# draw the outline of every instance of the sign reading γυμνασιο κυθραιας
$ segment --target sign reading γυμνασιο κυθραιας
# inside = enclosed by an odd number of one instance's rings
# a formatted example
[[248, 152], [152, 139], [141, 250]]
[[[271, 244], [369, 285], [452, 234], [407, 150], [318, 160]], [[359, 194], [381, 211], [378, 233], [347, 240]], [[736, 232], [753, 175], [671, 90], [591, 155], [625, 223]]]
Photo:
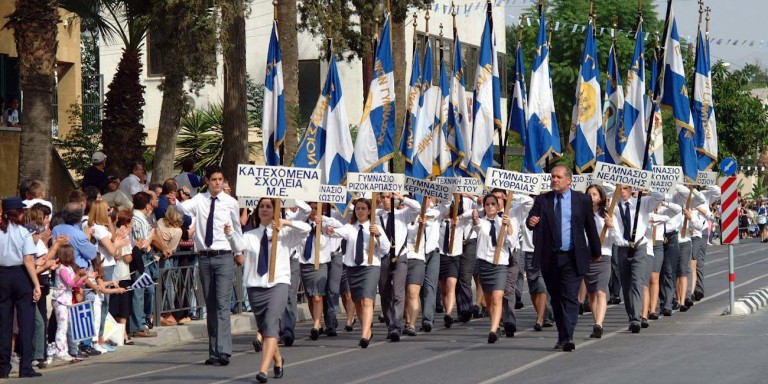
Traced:
[[503, 170], [495, 168], [488, 168], [486, 175], [485, 185], [491, 190], [497, 188], [517, 193], [528, 195], [539, 195], [541, 188], [541, 179], [539, 174], [527, 174], [518, 172]]

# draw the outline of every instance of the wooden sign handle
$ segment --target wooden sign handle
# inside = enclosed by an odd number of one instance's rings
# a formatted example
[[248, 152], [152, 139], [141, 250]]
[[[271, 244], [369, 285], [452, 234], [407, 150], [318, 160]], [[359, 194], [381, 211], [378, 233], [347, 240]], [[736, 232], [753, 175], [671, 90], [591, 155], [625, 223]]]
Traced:
[[[682, 231], [680, 234], [681, 238], [685, 238], [687, 236], [688, 228], [688, 221], [687, 216], [686, 218], [684, 213], [684, 219], [683, 224]], [[693, 189], [693, 185], [689, 186], [689, 196], [688, 196], [685, 209], [690, 210], [690, 209], [692, 202], [692, 197]]]
[[[498, 239], [493, 262], [494, 266], [499, 264], [500, 254], [503, 247], [504, 241], [502, 240], [504, 236], [506, 236], [507, 227], [506, 224], [502, 224], [500, 232], [500, 239]], [[504, 209], [502, 212], [502, 217], [508, 213], [511, 207], [511, 202], [514, 194], [510, 191], [507, 193], [507, 197]]]
[[452, 225], [451, 229], [449, 245], [449, 249], [444, 251], [447, 255], [453, 251], [456, 232], [456, 226], [454, 223], [454, 219], [456, 219], [458, 215], [458, 210], [460, 202], [461, 196], [460, 194], [454, 194], [454, 204], [451, 217], [451, 225]]
[[[621, 190], [620, 185], [617, 185], [615, 190], [612, 196], [610, 206], [608, 210], [608, 215], [613, 216], [614, 211], [617, 203], [620, 196], [620, 192]], [[605, 238], [607, 234], [608, 227], [605, 224], [602, 229], [600, 237], [601, 246], [604, 242]]]
[[[375, 218], [376, 214], [375, 213], [377, 208], [378, 202], [378, 193], [374, 192], [372, 195], [372, 207], [370, 216], [369, 221], [373, 224], [375, 224]], [[369, 266], [373, 264], [373, 260], [375, 244], [375, 240], [374, 236], [369, 236], [368, 259], [368, 264]]]
[[[314, 243], [315, 241], [314, 248], [315, 257], [314, 264], [314, 270], [319, 270], [320, 264], [320, 253], [321, 243], [322, 229], [322, 225], [319, 227], [316, 226], [315, 236]], [[316, 212], [316, 217], [322, 217], [323, 203], [317, 203]]]
[[426, 207], [426, 200], [423, 205], [422, 203], [420, 214], [420, 222], [418, 227], [417, 234], [416, 242], [414, 248], [414, 252], [418, 253], [420, 246], [423, 233], [424, 229], [424, 225], [423, 222], [425, 217]]
[[[269, 267], [269, 274], [268, 279], [269, 283], [274, 283], [275, 273], [276, 255], [278, 244], [278, 237], [279, 231], [273, 231], [273, 236], [271, 240], [271, 249]], [[278, 198], [274, 199], [275, 203], [274, 215], [273, 224], [278, 222], [278, 220], [281, 220], [281, 207], [282, 201]]]

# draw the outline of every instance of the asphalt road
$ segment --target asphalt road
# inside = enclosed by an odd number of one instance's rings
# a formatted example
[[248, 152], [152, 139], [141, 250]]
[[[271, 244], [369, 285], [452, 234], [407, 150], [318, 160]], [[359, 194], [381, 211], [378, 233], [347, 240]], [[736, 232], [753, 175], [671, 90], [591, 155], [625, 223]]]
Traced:
[[[269, 379], [273, 383], [359, 383], [378, 382], [401, 383], [621, 383], [644, 382], [685, 383], [765, 383], [768, 372], [768, 310], [745, 317], [721, 316], [728, 303], [728, 252], [725, 246], [709, 247], [705, 281], [706, 297], [685, 313], [675, 312], [672, 317], [663, 317], [639, 334], [629, 334], [623, 305], [609, 306], [602, 339], [589, 339], [592, 322], [591, 313], [580, 317], [576, 333], [576, 351], [570, 353], [552, 350], [558, 336], [553, 328], [545, 328], [543, 332], [533, 332], [534, 314], [528, 298], [524, 295], [525, 308], [517, 312], [519, 332], [512, 338], [503, 338], [493, 346], [486, 343], [488, 319], [480, 319], [446, 329], [439, 325], [430, 333], [421, 333], [416, 337], [404, 337], [400, 343], [386, 342], [383, 324], [375, 324], [373, 342], [367, 350], [358, 349], [359, 327], [352, 333], [340, 332], [338, 337], [309, 341], [309, 324], [300, 324], [296, 335], [305, 335], [291, 347], [281, 349], [286, 361], [284, 379]], [[135, 346], [122, 348], [116, 353], [89, 359], [77, 364], [43, 370], [44, 378], [31, 380], [57, 384], [78, 383], [100, 384], [113, 383], [253, 383], [261, 357], [251, 348], [252, 335], [235, 335], [232, 363], [226, 367], [210, 367], [202, 364], [207, 356], [207, 341], [159, 348]], [[735, 246], [736, 298], [768, 285], [768, 245], [752, 242]]]

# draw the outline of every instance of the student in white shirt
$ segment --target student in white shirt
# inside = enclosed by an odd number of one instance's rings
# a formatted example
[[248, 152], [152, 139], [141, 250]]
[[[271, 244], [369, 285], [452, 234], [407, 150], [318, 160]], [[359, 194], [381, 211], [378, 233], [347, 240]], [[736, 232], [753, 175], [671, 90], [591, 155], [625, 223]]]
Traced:
[[[261, 367], [256, 379], [261, 383], [267, 382], [267, 373], [270, 363], [274, 362], [274, 378], [283, 377], [283, 367], [284, 359], [280, 353], [277, 341], [280, 318], [287, 303], [291, 279], [290, 260], [290, 250], [300, 244], [306, 237], [310, 230], [308, 223], [284, 219], [274, 220], [275, 207], [273, 199], [261, 198], [257, 206], [260, 225], [256, 228], [241, 235], [238, 231], [233, 230], [232, 225], [225, 223], [224, 232], [232, 250], [237, 254], [244, 253], [237, 258], [244, 263], [243, 277], [253, 313], [256, 318], [258, 332], [255, 344], [257, 351], [262, 350]], [[274, 269], [274, 281], [269, 281], [270, 260], [272, 249], [272, 238], [278, 235], [278, 239]]]
[[591, 338], [601, 338], [603, 331], [603, 323], [607, 307], [607, 297], [608, 287], [611, 271], [611, 261], [615, 230], [612, 216], [608, 215], [607, 208], [608, 199], [606, 194], [602, 187], [598, 185], [590, 185], [585, 192], [592, 198], [592, 206], [595, 219], [596, 227], [598, 233], [602, 233], [604, 227], [608, 228], [606, 235], [601, 245], [601, 258], [596, 262], [591, 263], [589, 271], [586, 273], [584, 278], [594, 321], [593, 331], [590, 335]]
[[[444, 326], [449, 329], [455, 320], [452, 315], [456, 300], [456, 288], [459, 275], [460, 259], [463, 249], [462, 239], [464, 231], [467, 227], [471, 227], [471, 219], [472, 209], [462, 210], [459, 206], [459, 211], [456, 218], [450, 219], [454, 208], [454, 202], [447, 206], [443, 205], [437, 207], [442, 212], [438, 219], [440, 222], [439, 236], [440, 254], [440, 262], [439, 283], [445, 311], [444, 320]], [[453, 245], [450, 249], [450, 238], [452, 232], [455, 232]]]
[[[406, 308], [405, 312], [406, 322], [403, 333], [410, 336], [416, 336], [416, 322], [418, 318], [421, 304], [421, 297], [422, 287], [425, 281], [427, 253], [429, 253], [430, 242], [427, 228], [431, 223], [435, 221], [440, 212], [433, 208], [428, 208], [425, 212], [424, 221], [420, 217], [407, 225], [407, 240], [406, 244], [407, 252], [407, 264], [408, 268], [405, 285], [406, 289]], [[432, 321], [423, 316], [422, 327], [425, 332], [431, 332]], [[415, 247], [418, 236], [418, 228], [420, 223], [423, 225], [420, 244], [417, 252]], [[424, 203], [427, 207], [431, 206], [431, 198], [424, 198]], [[433, 308], [431, 313], [434, 313], [434, 298], [432, 301]], [[433, 244], [437, 245], [436, 237]]]
[[[498, 329], [502, 313], [502, 302], [507, 280], [507, 268], [510, 256], [517, 245], [517, 233], [519, 226], [515, 219], [506, 215], [500, 216], [498, 212], [503, 212], [503, 208], [496, 196], [489, 194], [483, 200], [484, 218], [480, 218], [477, 210], [473, 210], [473, 229], [477, 234], [477, 252], [478, 274], [483, 290], [484, 299], [490, 314], [490, 331], [488, 337], [488, 343], [495, 343], [498, 339]], [[494, 263], [495, 254], [497, 247], [501, 247], [498, 263]], [[501, 232], [502, 226], [506, 227], [506, 233]]]
[[[367, 348], [372, 338], [373, 303], [375, 296], [380, 273], [381, 258], [387, 256], [390, 246], [388, 238], [384, 236], [376, 224], [370, 221], [371, 211], [371, 202], [366, 199], [359, 199], [354, 202], [354, 212], [349, 223], [342, 226], [329, 226], [325, 229], [329, 236], [348, 241], [343, 263], [347, 266], [347, 276], [352, 296], [361, 325], [362, 331], [362, 337], [358, 345], [362, 348]], [[374, 247], [372, 264], [368, 259], [368, 250], [370, 246]]]

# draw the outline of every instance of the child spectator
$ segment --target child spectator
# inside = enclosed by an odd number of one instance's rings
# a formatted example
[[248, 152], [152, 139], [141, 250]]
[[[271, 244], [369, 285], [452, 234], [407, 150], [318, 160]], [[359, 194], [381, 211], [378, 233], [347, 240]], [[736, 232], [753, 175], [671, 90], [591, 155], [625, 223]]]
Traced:
[[84, 269], [80, 269], [74, 261], [74, 248], [69, 244], [59, 247], [56, 256], [60, 264], [56, 274], [56, 283], [53, 294], [52, 302], [57, 321], [57, 328], [55, 342], [55, 348], [56, 358], [69, 362], [73, 361], [75, 358], [68, 354], [67, 334], [68, 332], [68, 306], [73, 304], [73, 288], [82, 287], [88, 276]]

